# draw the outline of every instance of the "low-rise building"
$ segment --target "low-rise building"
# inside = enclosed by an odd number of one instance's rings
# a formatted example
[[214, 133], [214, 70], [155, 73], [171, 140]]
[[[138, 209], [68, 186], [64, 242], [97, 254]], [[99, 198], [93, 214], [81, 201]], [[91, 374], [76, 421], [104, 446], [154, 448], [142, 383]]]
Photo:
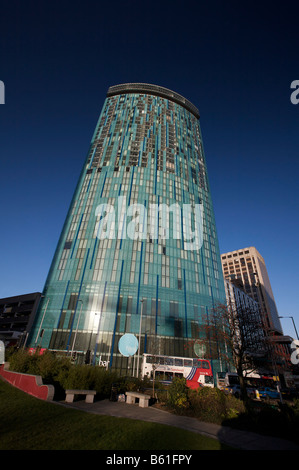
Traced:
[[4, 343], [6, 347], [13, 346], [22, 346], [25, 344], [27, 336], [31, 328], [41, 297], [41, 293], [36, 292], [27, 294], [4, 298], [0, 299], [0, 338]]

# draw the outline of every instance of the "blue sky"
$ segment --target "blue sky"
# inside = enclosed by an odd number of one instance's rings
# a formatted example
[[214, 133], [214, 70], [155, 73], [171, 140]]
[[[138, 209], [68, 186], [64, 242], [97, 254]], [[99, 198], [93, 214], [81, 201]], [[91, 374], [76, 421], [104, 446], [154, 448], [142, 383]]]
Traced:
[[[299, 330], [298, 289], [298, 207], [299, 203], [298, 170], [299, 106], [291, 103], [291, 81], [299, 79], [298, 48], [299, 44], [298, 7], [294, 1], [256, 3], [244, 1], [125, 1], [11, 0], [1, 2], [0, 31], [0, 78], [5, 84], [6, 105], [0, 105], [0, 154], [1, 166], [0, 297], [42, 290], [76, 183], [86, 156], [91, 138], [109, 86], [127, 82], [144, 82], [165, 86], [185, 96], [199, 108], [201, 125], [221, 253], [254, 245], [264, 257], [280, 316], [293, 316]], [[290, 318], [281, 321], [285, 334], [295, 335]]]

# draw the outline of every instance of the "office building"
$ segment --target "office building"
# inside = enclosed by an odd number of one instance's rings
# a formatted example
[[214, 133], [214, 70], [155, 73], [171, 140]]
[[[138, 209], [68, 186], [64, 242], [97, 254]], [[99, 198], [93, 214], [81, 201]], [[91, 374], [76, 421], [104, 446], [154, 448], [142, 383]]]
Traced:
[[[250, 351], [249, 357], [253, 358], [254, 367], [248, 369], [246, 373], [247, 377], [256, 378], [273, 379], [275, 384], [278, 376], [282, 387], [293, 387], [296, 382], [296, 377], [291, 373], [292, 367], [289, 363], [290, 352], [289, 345], [291, 341], [290, 337], [280, 334], [276, 331], [269, 331], [265, 332], [260, 311], [260, 304], [244, 291], [244, 286], [240, 277], [233, 277], [232, 281], [224, 280], [225, 286], [227, 305], [232, 314], [240, 315], [244, 315], [240, 323], [246, 327], [247, 317], [249, 322], [248, 329], [245, 327], [245, 341]], [[269, 333], [274, 333], [274, 335], [267, 336]]]
[[[44, 295], [29, 342], [34, 348], [39, 336], [39, 331], [43, 330], [42, 347], [75, 355], [77, 359], [96, 364], [103, 362], [113, 369], [129, 374], [137, 374], [139, 356], [145, 352], [184, 357], [194, 357], [194, 343], [198, 337], [202, 320], [217, 301], [225, 301], [224, 285], [213, 210], [197, 107], [182, 96], [168, 89], [156, 85], [129, 83], [109, 88], [70, 207], [44, 288]], [[126, 335], [126, 349], [120, 348], [119, 342]]]
[[264, 259], [254, 246], [222, 254], [221, 258], [224, 278], [229, 280], [236, 279], [240, 279], [243, 283], [245, 292], [253, 298], [259, 305], [265, 328], [280, 335], [282, 334], [282, 328], [278, 317], [278, 313]]
[[230, 281], [224, 278], [226, 298], [227, 305], [233, 309], [233, 310], [238, 311], [238, 309], [251, 310], [255, 312], [260, 316], [260, 307], [258, 302], [245, 292], [243, 283], [240, 279], [236, 278]]
[[[237, 278], [230, 281], [226, 279], [224, 280], [227, 306], [230, 312], [229, 317], [233, 316], [237, 318], [240, 317], [240, 324], [243, 328], [246, 322], [249, 322], [248, 327], [243, 332], [245, 336], [244, 337], [245, 342], [252, 348], [253, 343], [257, 349], [253, 352], [255, 354], [264, 349], [264, 332], [259, 303], [244, 291], [244, 286], [241, 280]], [[238, 321], [233, 323], [236, 328]]]

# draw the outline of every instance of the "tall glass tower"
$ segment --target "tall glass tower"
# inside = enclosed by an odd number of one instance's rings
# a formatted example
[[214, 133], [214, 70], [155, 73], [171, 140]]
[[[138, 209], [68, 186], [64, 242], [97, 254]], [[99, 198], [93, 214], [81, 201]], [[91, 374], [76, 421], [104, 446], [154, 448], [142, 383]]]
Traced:
[[[218, 243], [197, 108], [182, 96], [166, 88], [148, 84], [130, 83], [110, 87], [108, 91], [57, 247], [45, 285], [42, 299], [36, 321], [29, 338], [30, 346], [39, 346], [77, 355], [77, 359], [95, 364], [102, 363], [125, 374], [134, 373], [136, 366], [136, 354], [148, 353], [187, 357], [203, 354], [209, 359], [208, 347], [201, 354], [196, 347], [196, 341], [200, 337], [202, 321], [217, 302], [225, 302], [225, 292]], [[125, 336], [139, 344], [138, 352], [125, 354], [120, 347], [120, 340]], [[135, 345], [128, 342], [128, 350]]]

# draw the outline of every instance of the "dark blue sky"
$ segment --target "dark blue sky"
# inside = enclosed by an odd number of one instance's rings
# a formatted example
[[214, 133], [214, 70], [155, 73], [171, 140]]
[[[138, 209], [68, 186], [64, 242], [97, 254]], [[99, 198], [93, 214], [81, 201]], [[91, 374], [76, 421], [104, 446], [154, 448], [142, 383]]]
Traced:
[[[0, 106], [0, 148], [1, 168], [0, 297], [42, 290], [72, 195], [88, 150], [90, 141], [109, 86], [127, 82], [145, 82], [165, 86], [185, 96], [200, 109], [203, 137], [221, 252], [255, 246], [264, 257], [280, 315], [294, 317], [299, 329], [298, 295], [298, 170], [299, 106], [291, 103], [291, 81], [299, 79], [299, 8], [295, 1], [276, 2], [218, 1], [135, 1], [1, 0], [0, 5], [0, 78], [6, 86], [6, 104]], [[286, 334], [295, 335], [290, 319], [284, 319], [282, 324]]]

